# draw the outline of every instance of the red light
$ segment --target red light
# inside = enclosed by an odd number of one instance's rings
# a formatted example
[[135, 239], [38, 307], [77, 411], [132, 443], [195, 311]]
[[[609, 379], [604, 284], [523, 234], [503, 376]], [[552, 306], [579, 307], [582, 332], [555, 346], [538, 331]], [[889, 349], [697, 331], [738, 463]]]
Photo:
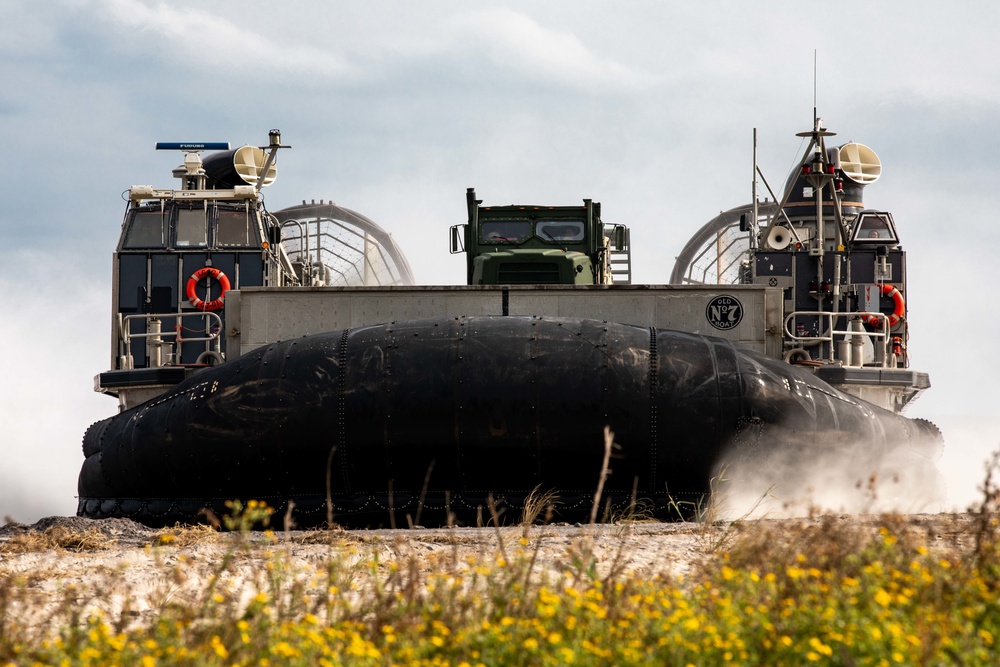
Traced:
[[806, 175], [811, 174], [811, 169], [810, 165], [806, 164], [802, 164], [802, 174]]
[[835, 168], [833, 164], [828, 164], [826, 170], [828, 174], [832, 174], [835, 172]]

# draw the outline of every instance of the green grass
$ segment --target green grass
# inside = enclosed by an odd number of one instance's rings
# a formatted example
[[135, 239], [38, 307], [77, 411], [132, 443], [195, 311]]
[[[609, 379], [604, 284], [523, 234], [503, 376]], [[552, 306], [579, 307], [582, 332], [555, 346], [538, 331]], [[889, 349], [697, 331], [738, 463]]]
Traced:
[[[998, 491], [988, 473], [981, 504], [968, 515], [939, 518], [932, 527], [911, 518], [892, 516], [789, 522], [749, 521], [701, 528], [726, 532], [725, 548], [705, 548], [699, 565], [681, 579], [667, 572], [637, 575], [625, 568], [621, 549], [604, 559], [596, 556], [599, 541], [627, 544], [628, 524], [616, 530], [583, 530], [554, 561], [542, 562], [538, 545], [545, 526], [497, 533], [495, 548], [470, 557], [448, 548], [431, 563], [405, 549], [405, 536], [389, 557], [356, 534], [333, 531], [312, 533], [298, 539], [329, 544], [322, 559], [300, 560], [293, 555], [295, 540], [269, 533], [254, 535], [246, 530], [267, 511], [257, 505], [236, 508], [229, 534], [207, 533], [202, 529], [176, 529], [160, 533], [148, 549], [162, 562], [162, 583], [141, 591], [122, 587], [117, 571], [86, 589], [66, 589], [44, 618], [27, 622], [25, 611], [38, 603], [39, 575], [0, 570], [0, 665], [720, 665], [724, 664], [771, 665], [992, 665], [1000, 651], [1000, 537]], [[225, 545], [218, 560], [186, 557], [183, 547], [210, 539]]]

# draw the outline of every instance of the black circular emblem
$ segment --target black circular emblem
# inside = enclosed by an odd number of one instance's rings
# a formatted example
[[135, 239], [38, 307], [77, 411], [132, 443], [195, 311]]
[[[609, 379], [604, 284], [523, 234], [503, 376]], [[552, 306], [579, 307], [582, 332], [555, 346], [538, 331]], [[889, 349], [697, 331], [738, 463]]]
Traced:
[[711, 300], [706, 309], [706, 317], [711, 325], [715, 328], [721, 330], [726, 330], [734, 328], [739, 324], [743, 316], [743, 309], [741, 304], [735, 297], [727, 295], [719, 295]]
[[769, 279], [769, 286], [774, 287], [776, 287], [778, 284], [777, 278], [773, 277]]

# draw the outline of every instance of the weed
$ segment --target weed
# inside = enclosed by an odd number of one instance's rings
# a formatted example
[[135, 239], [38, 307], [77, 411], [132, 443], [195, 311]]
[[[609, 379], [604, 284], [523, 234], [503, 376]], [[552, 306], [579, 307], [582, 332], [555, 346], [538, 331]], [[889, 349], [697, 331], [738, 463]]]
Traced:
[[984, 573], [987, 586], [995, 593], [1000, 587], [1000, 482], [997, 478], [1000, 474], [1000, 451], [996, 451], [986, 462], [984, 480], [980, 487], [982, 496], [978, 504], [970, 509], [974, 522], [974, 556], [976, 568]]
[[541, 486], [536, 486], [527, 497], [524, 502], [520, 524], [527, 535], [527, 529], [538, 522], [539, 517], [543, 517], [543, 523], [549, 523], [552, 518], [558, 498], [558, 492], [551, 490], [541, 491]]
[[26, 530], [15, 534], [5, 541], [0, 542], [0, 554], [7, 554], [43, 551], [55, 549], [62, 549], [72, 551], [95, 551], [105, 549], [114, 543], [110, 540], [105, 535], [95, 528], [90, 528], [79, 530], [56, 525], [47, 528], [42, 531]]
[[[70, 587], [61, 579], [82, 563], [93, 564], [93, 554], [63, 550], [43, 569], [11, 565], [33, 554], [7, 554], [0, 568], [0, 664], [146, 665], [179, 663], [197, 665], [406, 665], [805, 664], [993, 664], [1000, 627], [996, 601], [1000, 554], [997, 544], [997, 455], [988, 466], [982, 501], [968, 517], [828, 516], [791, 520], [735, 521], [709, 542], [691, 537], [701, 547], [700, 562], [682, 579], [665, 568], [639, 573], [629, 567], [630, 545], [613, 527], [590, 525], [579, 528], [525, 525], [502, 528], [493, 502], [488, 546], [473, 552], [457, 550], [468, 534], [452, 528], [436, 542], [418, 542], [409, 530], [387, 538], [329, 530], [297, 535], [241, 534], [252, 517], [231, 516], [237, 531], [202, 541], [198, 532], [185, 550], [172, 547], [185, 535], [179, 528], [155, 534], [175, 536], [170, 545], [147, 548], [156, 570], [141, 578], [131, 577], [128, 564], [110, 566]], [[963, 530], [968, 541], [940, 537]], [[560, 549], [542, 543], [560, 534]], [[544, 508], [541, 494], [531, 507]]]

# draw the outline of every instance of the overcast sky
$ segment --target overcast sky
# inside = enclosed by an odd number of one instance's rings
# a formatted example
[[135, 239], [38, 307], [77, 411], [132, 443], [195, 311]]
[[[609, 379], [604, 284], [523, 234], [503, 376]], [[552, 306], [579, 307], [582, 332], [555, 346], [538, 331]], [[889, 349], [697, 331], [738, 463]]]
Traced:
[[486, 203], [573, 204], [586, 197], [602, 202], [604, 220], [631, 226], [635, 281], [664, 284], [683, 243], [716, 212], [750, 202], [752, 131], [758, 128], [759, 164], [771, 183], [779, 185], [804, 147], [793, 133], [811, 129], [816, 52], [818, 111], [839, 141], [863, 142], [879, 153], [884, 175], [864, 193], [867, 206], [893, 211], [908, 258], [912, 366], [930, 373], [933, 386], [906, 413], [941, 425], [948, 443], [943, 463], [954, 507], [972, 502], [987, 454], [1000, 445], [997, 376], [1000, 366], [995, 285], [1000, 232], [994, 202], [1000, 168], [1000, 56], [996, 42], [1000, 3], [990, 2], [628, 2], [270, 2], [227, 0], [199, 3], [140, 0], [8, 0], [0, 5], [0, 142], [3, 152], [0, 284], [0, 513], [22, 521], [74, 512], [81, 437], [88, 424], [115, 413], [117, 402], [92, 392], [93, 376], [109, 367], [111, 258], [125, 206], [120, 193], [135, 183], [171, 188], [178, 155], [151, 150], [155, 141], [230, 141], [234, 146], [266, 143], [268, 129], [279, 128], [292, 150], [281, 153], [277, 181], [265, 192], [271, 211], [311, 199], [327, 199], [365, 214], [394, 235], [421, 283], [450, 284], [464, 281], [464, 257], [448, 255], [448, 226], [465, 221], [464, 189], [473, 185]]

